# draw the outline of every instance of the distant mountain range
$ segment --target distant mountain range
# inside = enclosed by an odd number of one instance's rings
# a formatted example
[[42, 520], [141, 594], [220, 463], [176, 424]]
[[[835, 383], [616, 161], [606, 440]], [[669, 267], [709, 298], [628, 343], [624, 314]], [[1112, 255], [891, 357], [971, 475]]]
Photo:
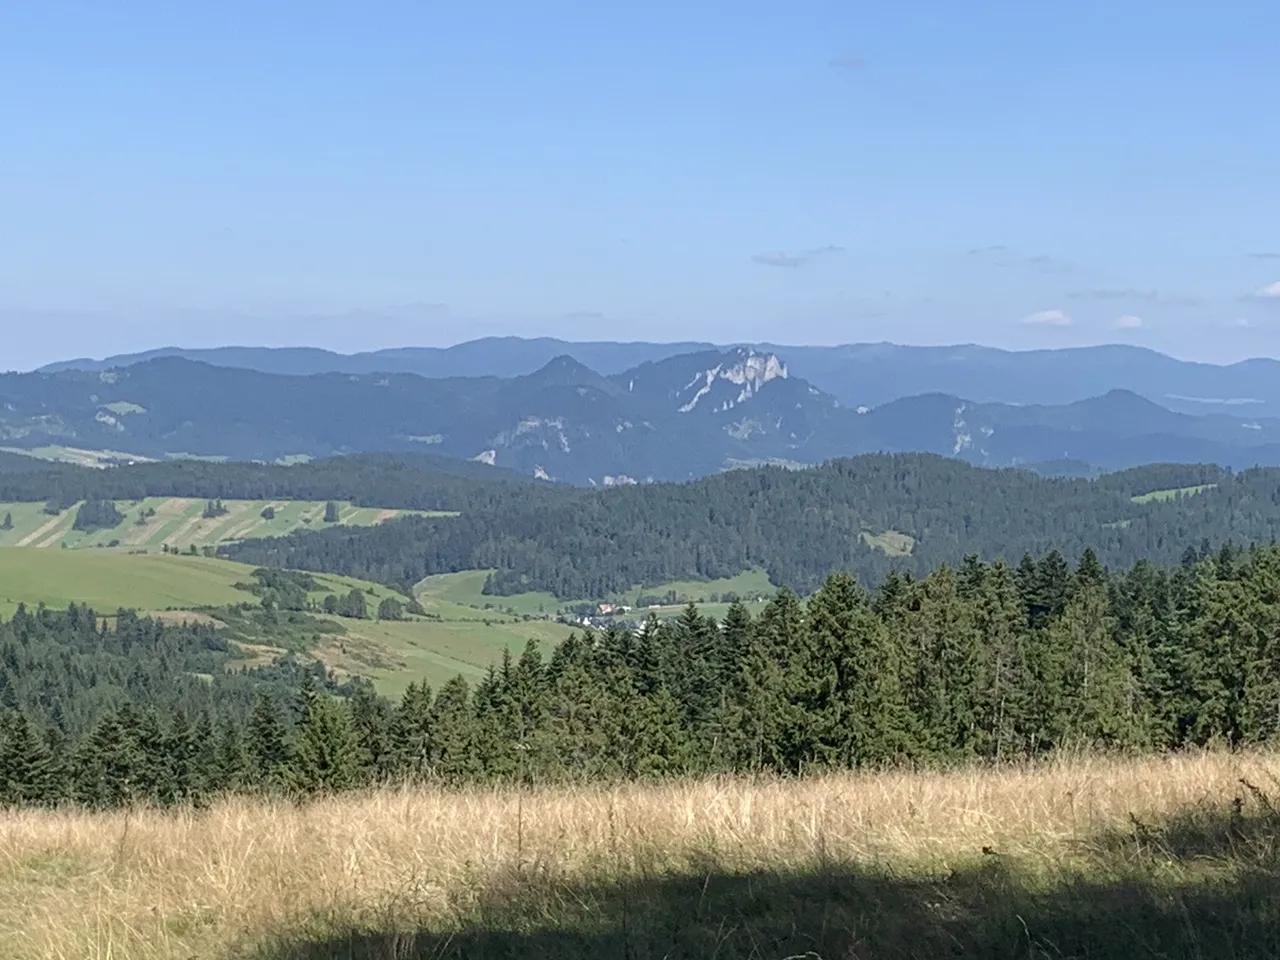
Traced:
[[[973, 345], [922, 347], [869, 343], [825, 347], [749, 344], [756, 352], [777, 354], [785, 360], [792, 375], [808, 381], [847, 407], [878, 406], [897, 399], [929, 393], [942, 393], [985, 403], [1061, 405], [1100, 396], [1114, 389], [1129, 390], [1175, 411], [1199, 414], [1228, 411], [1247, 417], [1280, 416], [1280, 360], [1257, 359], [1226, 365], [1181, 361], [1145, 348], [1121, 345], [1030, 351], [1009, 351]], [[567, 356], [607, 377], [642, 365], [686, 354], [730, 349], [735, 346], [704, 343], [569, 342], [552, 338], [527, 339], [508, 337], [480, 339], [445, 348], [399, 348], [347, 355], [311, 348], [226, 347], [206, 350], [170, 348], [97, 360], [79, 359], [51, 365], [44, 372], [77, 369], [97, 372], [171, 355], [226, 366], [289, 375], [407, 373], [433, 378], [486, 376], [510, 378], [533, 373], [557, 357]]]
[[[27, 450], [49, 447], [118, 451], [138, 458], [195, 457], [270, 460], [370, 451], [423, 451], [505, 467], [527, 476], [587, 485], [689, 479], [732, 467], [771, 462], [799, 466], [874, 451], [938, 453], [986, 466], [1024, 465], [1044, 472], [1082, 474], [1152, 462], [1204, 462], [1236, 468], [1280, 464], [1280, 420], [1263, 415], [1270, 402], [1280, 409], [1280, 374], [1266, 387], [1277, 399], [1245, 404], [1201, 403], [1196, 413], [1119, 385], [1126, 378], [1167, 375], [1171, 390], [1197, 390], [1190, 378], [1236, 369], [1235, 393], [1254, 391], [1244, 373], [1274, 362], [1255, 361], [1232, 368], [1191, 365], [1126, 347], [1020, 354], [975, 348], [931, 349], [879, 346], [802, 348], [811, 368], [823, 355], [839, 392], [797, 375], [790, 357], [753, 347], [709, 348], [666, 353], [671, 347], [648, 344], [587, 344], [607, 362], [597, 371], [566, 352], [521, 375], [427, 377], [406, 372], [271, 372], [163, 355], [97, 370], [68, 365], [56, 370], [0, 376], [0, 448]], [[215, 355], [222, 362], [322, 363], [324, 351], [260, 351], [229, 347]], [[1107, 385], [1098, 395], [1060, 402], [991, 401], [990, 395], [1073, 393], [1059, 375], [1073, 369], [1086, 383]], [[518, 363], [512, 341], [485, 341], [454, 348], [462, 372], [481, 355]], [[359, 360], [374, 367], [393, 355], [435, 358], [431, 351], [392, 351]], [[975, 388], [968, 394], [943, 389], [959, 381]], [[620, 370], [613, 369], [628, 354], [645, 358]]]

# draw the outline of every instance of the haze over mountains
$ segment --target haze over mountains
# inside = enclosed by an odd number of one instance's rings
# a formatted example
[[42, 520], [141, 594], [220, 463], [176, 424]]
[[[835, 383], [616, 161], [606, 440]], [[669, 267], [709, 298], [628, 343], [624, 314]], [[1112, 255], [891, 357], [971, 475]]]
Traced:
[[491, 337], [447, 347], [407, 347], [352, 354], [307, 347], [224, 347], [205, 349], [166, 348], [105, 358], [70, 360], [42, 367], [42, 372], [112, 369], [159, 357], [177, 356], [223, 366], [294, 375], [329, 374], [410, 373], [432, 378], [492, 376], [506, 378], [532, 373], [559, 356], [569, 356], [602, 375], [615, 375], [645, 363], [684, 354], [744, 346], [781, 356], [793, 376], [803, 378], [848, 406], [877, 405], [908, 396], [938, 392], [982, 402], [1021, 404], [1063, 404], [1102, 395], [1113, 389], [1130, 390], [1171, 409], [1198, 414], [1233, 408], [1247, 416], [1280, 416], [1280, 361], [1264, 357], [1225, 365], [1180, 360], [1149, 349], [1127, 345], [1012, 351], [969, 344], [946, 346], [906, 346], [887, 343], [857, 343], [835, 346], [780, 345], [775, 343], [717, 345], [703, 342], [573, 342], [552, 338]]
[[117, 451], [135, 457], [195, 456], [266, 460], [357, 452], [419, 450], [488, 463], [545, 479], [600, 485], [656, 480], [683, 480], [762, 461], [802, 465], [873, 451], [933, 452], [988, 466], [1028, 465], [1047, 472], [1086, 473], [1156, 461], [1216, 463], [1235, 468], [1280, 462], [1280, 362], [1259, 359], [1229, 366], [1182, 362], [1147, 350], [1118, 346], [1020, 353], [970, 346], [924, 348], [872, 343], [833, 347], [710, 346], [702, 344], [584, 343], [506, 338], [476, 341], [449, 348], [410, 348], [347, 356], [309, 348], [180, 350], [62, 363], [34, 373], [0, 375], [0, 446], [24, 451], [51, 446]]

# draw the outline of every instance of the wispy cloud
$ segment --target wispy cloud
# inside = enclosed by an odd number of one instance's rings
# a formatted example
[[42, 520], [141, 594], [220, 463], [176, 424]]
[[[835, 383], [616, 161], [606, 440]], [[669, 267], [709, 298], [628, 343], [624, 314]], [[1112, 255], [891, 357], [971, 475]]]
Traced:
[[1060, 309], [1049, 309], [1033, 313], [1023, 318], [1022, 323], [1031, 325], [1061, 327], [1070, 326], [1073, 322], [1073, 318], [1067, 313]]
[[969, 258], [997, 267], [1028, 270], [1039, 274], [1056, 275], [1079, 273], [1084, 269], [1072, 261], [1048, 254], [1026, 254], [1006, 245], [990, 245], [971, 249], [966, 253]]
[[835, 56], [830, 60], [828, 65], [832, 68], [836, 69], [853, 71], [862, 69], [865, 65], [865, 60], [861, 55], [851, 52], [845, 52]]
[[1132, 314], [1126, 314], [1119, 317], [1115, 320], [1115, 327], [1121, 329], [1135, 329], [1142, 328], [1145, 324], [1143, 318]]
[[1239, 299], [1242, 304], [1258, 307], [1273, 308], [1280, 306], [1280, 280], [1266, 285], [1250, 293], [1243, 295]]
[[1270, 261], [1275, 260], [1280, 260], [1280, 252], [1270, 251], [1262, 251], [1260, 252], [1251, 252], [1245, 256], [1250, 259]]
[[776, 251], [757, 254], [752, 256], [751, 261], [759, 265], [772, 267], [793, 268], [802, 267], [821, 257], [843, 253], [845, 248], [832, 244], [810, 249], [794, 254], [781, 251]]
[[758, 265], [774, 267], [797, 268], [807, 262], [808, 258], [789, 254], [779, 251], [753, 255], [751, 260]]
[[1255, 325], [1248, 317], [1236, 317], [1231, 321], [1229, 325], [1238, 329], [1252, 329]]
[[1152, 290], [1144, 290], [1132, 288], [1098, 288], [1067, 292], [1067, 298], [1074, 300], [1118, 301], [1142, 302], [1157, 306], [1182, 307], [1202, 306], [1204, 302], [1202, 298], [1188, 295], [1168, 293]]

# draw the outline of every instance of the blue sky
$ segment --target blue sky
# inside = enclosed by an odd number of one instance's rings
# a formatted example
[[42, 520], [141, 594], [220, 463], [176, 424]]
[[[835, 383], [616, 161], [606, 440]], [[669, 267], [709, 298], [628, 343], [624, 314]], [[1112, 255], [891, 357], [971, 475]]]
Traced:
[[1126, 341], [1212, 361], [1280, 352], [1280, 129], [1275, 122], [1280, 6], [1274, 0], [942, 3], [755, 2], [527, 3], [323, 0], [319, 2], [17, 0], [0, 6], [0, 368], [170, 344], [307, 343], [348, 350], [412, 343], [440, 344], [494, 332], [604, 339], [969, 342], [1019, 347]]

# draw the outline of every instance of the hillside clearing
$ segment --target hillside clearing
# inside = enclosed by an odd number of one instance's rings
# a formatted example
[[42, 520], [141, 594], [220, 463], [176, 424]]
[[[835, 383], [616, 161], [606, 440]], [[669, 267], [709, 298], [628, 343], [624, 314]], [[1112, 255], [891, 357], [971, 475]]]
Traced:
[[[643, 614], [651, 610], [663, 617], [692, 601], [705, 605], [704, 614], [720, 616], [729, 604], [722, 599], [729, 594], [745, 600], [772, 596], [776, 591], [763, 570], [749, 570], [732, 577], [706, 581], [692, 580], [671, 581], [652, 587], [635, 587], [624, 593], [606, 597], [561, 600], [548, 592], [530, 592], [507, 596], [483, 594], [484, 584], [491, 570], [473, 570], [427, 577], [415, 585], [415, 593], [424, 604], [436, 601], [483, 612], [490, 611], [522, 616], [552, 615], [585, 604], [604, 601], [636, 607], [636, 613]], [[642, 608], [641, 599], [649, 601]]]
[[1139, 504], [1155, 502], [1164, 502], [1174, 500], [1184, 496], [1192, 496], [1209, 490], [1216, 489], [1218, 484], [1206, 484], [1152, 491], [1144, 494], [1133, 496], [1132, 501]]
[[339, 673], [355, 673], [372, 679], [381, 694], [397, 700], [411, 682], [426, 680], [435, 689], [459, 674], [472, 683], [482, 678], [490, 666], [499, 663], [505, 649], [517, 657], [530, 639], [538, 641], [546, 655], [573, 631], [571, 627], [548, 620], [522, 620], [497, 616], [488, 620], [479, 619], [382, 621], [341, 621], [347, 635], [329, 638], [312, 653]]
[[910, 535], [892, 530], [878, 534], [873, 534], [869, 532], [863, 532], [861, 536], [864, 542], [870, 547], [881, 550], [889, 556], [900, 557], [910, 556], [916, 542]]
[[[78, 503], [52, 517], [44, 512], [44, 503], [0, 503], [0, 517], [11, 516], [12, 528], [0, 531], [0, 546], [91, 548], [112, 546], [133, 549], [159, 550], [164, 546], [183, 550], [217, 545], [247, 538], [281, 536], [302, 529], [323, 529], [326, 502], [298, 500], [223, 500], [224, 515], [204, 517], [209, 500], [178, 497], [156, 497], [135, 501], [116, 501], [117, 508], [126, 518], [114, 528], [89, 531], [72, 530]], [[416, 511], [361, 507], [340, 503], [339, 525], [371, 526], [408, 514], [447, 516]], [[269, 507], [275, 514], [271, 520], [262, 515]]]
[[1280, 932], [1280, 869], [1273, 853], [1278, 816], [1261, 786], [1278, 782], [1280, 763], [1273, 754], [1200, 754], [1136, 761], [1085, 759], [998, 770], [840, 775], [795, 781], [706, 781], [634, 786], [515, 790], [390, 789], [300, 805], [235, 799], [201, 812], [0, 812], [0, 956], [3, 960], [249, 958], [260, 960], [425, 960], [438, 957], [573, 958], [912, 958], [962, 956], [1001, 958], [1272, 957]]

